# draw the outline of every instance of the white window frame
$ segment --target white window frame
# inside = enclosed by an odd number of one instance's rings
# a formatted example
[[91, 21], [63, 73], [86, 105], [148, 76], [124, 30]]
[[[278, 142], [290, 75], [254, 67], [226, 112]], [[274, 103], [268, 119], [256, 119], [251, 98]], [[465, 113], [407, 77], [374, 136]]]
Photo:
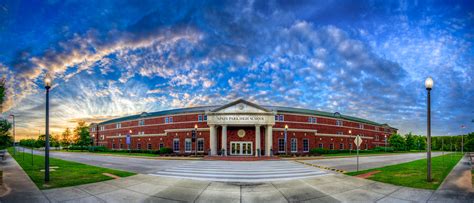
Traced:
[[147, 150], [152, 150], [152, 144], [151, 143], [147, 143]]
[[137, 143], [137, 149], [140, 150], [141, 150], [141, 143]]
[[[285, 140], [283, 138], [279, 138], [278, 141], [278, 152], [280, 153], [285, 152]], [[284, 149], [282, 150], [281, 151], [281, 146], [284, 146], [282, 148]], [[282, 141], [282, 143], [279, 142]]]
[[100, 139], [103, 140], [105, 140], [105, 135], [100, 135]]
[[284, 115], [280, 114], [279, 117], [279, 121], [282, 121], [280, 122], [284, 121]]
[[105, 126], [100, 126], [100, 129], [98, 130], [103, 131], [105, 130]]
[[117, 129], [121, 128], [121, 123], [116, 123], [116, 127]]
[[165, 123], [169, 123], [169, 117], [165, 117]]
[[343, 121], [341, 120], [336, 120], [336, 125], [339, 126], [343, 126]]
[[343, 135], [343, 132], [338, 132], [335, 134], [339, 135]]
[[[309, 140], [307, 139], [303, 139], [303, 152], [309, 152]], [[305, 148], [305, 144], [306, 142], [306, 146]]]
[[185, 152], [188, 153], [192, 152], [192, 140], [190, 138], [186, 138], [185, 141]]
[[376, 135], [375, 137], [375, 141], [379, 141], [379, 135]]
[[352, 150], [353, 150], [353, 146], [352, 143], [349, 143], [349, 149]]
[[329, 150], [334, 150], [334, 143], [330, 143], [329, 148]]
[[291, 152], [298, 152], [298, 145], [297, 138], [291, 138], [290, 144], [290, 148]]
[[112, 143], [112, 149], [115, 149], [115, 143]]
[[203, 120], [206, 121], [207, 121], [207, 115], [203, 115]]
[[198, 115], [198, 122], [202, 122], [203, 120], [203, 116], [202, 115]]
[[197, 151], [200, 152], [204, 152], [204, 138], [198, 138], [197, 141]]
[[173, 123], [173, 117], [169, 117], [169, 123]]
[[138, 123], [139, 125], [140, 126], [144, 126], [145, 125], [145, 121], [146, 120], [142, 119], [141, 120], [140, 119]]
[[[173, 138], [173, 152], [179, 152], [180, 150], [180, 142], [179, 138], [175, 138], [174, 140]], [[176, 147], [176, 143], [177, 141], [177, 145]]]
[[[340, 143], [339, 146], [339, 150], [344, 150], [344, 143]], [[342, 147], [341, 148], [341, 146], [342, 146]]]
[[364, 129], [364, 124], [360, 123], [359, 122], [359, 127], [360, 129]]

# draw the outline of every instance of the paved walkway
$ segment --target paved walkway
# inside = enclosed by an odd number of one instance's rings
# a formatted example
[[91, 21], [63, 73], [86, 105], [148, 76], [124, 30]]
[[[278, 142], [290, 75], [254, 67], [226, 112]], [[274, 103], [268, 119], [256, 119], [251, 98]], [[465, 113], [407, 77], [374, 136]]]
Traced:
[[328, 173], [320, 169], [314, 167], [308, 166], [291, 161], [195, 161], [182, 165], [173, 167], [150, 174], [151, 175], [163, 176], [181, 178], [187, 178], [201, 180], [232, 182], [259, 182], [281, 180], [285, 180], [318, 176], [327, 175]]
[[[369, 156], [359, 157], [359, 170], [363, 170], [368, 169], [375, 168], [402, 163], [408, 162], [420, 159], [426, 158], [426, 153], [405, 153], [401, 154], [386, 155], [374, 156]], [[326, 167], [333, 168], [345, 171], [357, 171], [356, 158], [354, 155], [354, 157], [342, 158], [327, 159], [309, 160], [302, 160], [302, 161], [313, 164]], [[433, 157], [442, 155], [442, 152], [433, 152], [432, 155]]]
[[5, 161], [0, 161], [0, 166], [3, 171], [3, 181], [5, 186], [10, 192], [0, 197], [0, 202], [49, 202], [45, 195], [40, 191], [14, 159], [7, 153], [8, 155]]
[[434, 194], [431, 199], [432, 201], [446, 202], [454, 199], [458, 202], [474, 202], [474, 190], [472, 184], [472, 173], [471, 175], [472, 166], [469, 159], [466, 154], [453, 169], [443, 182], [438, 189]]

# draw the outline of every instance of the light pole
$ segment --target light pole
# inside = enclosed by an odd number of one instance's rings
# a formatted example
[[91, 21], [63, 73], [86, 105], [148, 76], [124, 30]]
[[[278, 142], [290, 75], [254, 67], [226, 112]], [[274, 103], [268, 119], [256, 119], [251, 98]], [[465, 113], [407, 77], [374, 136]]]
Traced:
[[431, 174], [431, 105], [430, 92], [433, 86], [433, 79], [430, 77], [428, 77], [425, 81], [425, 85], [427, 92], [427, 181], [430, 182], [432, 181]]
[[12, 117], [13, 127], [13, 152], [14, 156], [16, 156], [16, 152], [15, 137], [15, 115], [11, 114], [10, 117]]
[[387, 152], [387, 135], [384, 135], [385, 142], [385, 146], [384, 149], [385, 147], [385, 152]]
[[288, 125], [285, 125], [284, 136], [285, 151], [285, 155], [288, 155], [287, 148], [287, 135]]
[[[349, 137], [351, 137], [352, 131], [350, 130], [347, 132], [349, 133]], [[350, 156], [351, 154], [352, 148], [352, 144], [351, 142], [351, 146], [349, 150], [350, 150]], [[350, 142], [350, 141], [349, 140], [349, 142]]]
[[52, 78], [50, 74], [48, 73], [47, 73], [44, 80], [45, 84], [46, 94], [46, 114], [45, 139], [45, 182], [49, 182], [50, 178], [49, 177], [49, 132], [49, 91], [51, 87], [52, 83]]
[[197, 158], [198, 143], [196, 137], [197, 139], [197, 130], [198, 126], [196, 123], [194, 127], [194, 132], [192, 134], [192, 140], [196, 141], [195, 142], [195, 155]]

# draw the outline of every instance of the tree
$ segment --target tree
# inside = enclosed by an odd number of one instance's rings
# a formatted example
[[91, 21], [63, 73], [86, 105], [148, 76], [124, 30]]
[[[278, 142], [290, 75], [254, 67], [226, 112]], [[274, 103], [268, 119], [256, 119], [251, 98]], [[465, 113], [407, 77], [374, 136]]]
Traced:
[[10, 134], [9, 130], [10, 130], [12, 126], [11, 123], [7, 122], [9, 121], [5, 119], [0, 119], [0, 149], [3, 149], [12, 145], [13, 141], [12, 135], [11, 137]]
[[405, 148], [405, 144], [406, 144], [404, 139], [401, 135], [397, 134], [393, 134], [389, 139], [388, 141], [391, 147], [393, 147], [395, 151], [403, 151]]
[[0, 81], [0, 113], [3, 113], [3, 104], [5, 100], [6, 91], [5, 90], [5, 78], [1, 78]]
[[70, 128], [66, 128], [66, 130], [62, 133], [61, 138], [61, 142], [60, 142], [63, 147], [66, 147], [70, 145], [71, 143], [71, 136], [72, 134]]
[[416, 148], [414, 149], [421, 150], [425, 150], [426, 148], [426, 137], [419, 135], [418, 136], [414, 136], [414, 141], [415, 139]]
[[76, 144], [82, 146], [88, 146], [91, 144], [90, 141], [89, 129], [85, 122], [84, 121], [80, 121], [77, 126], [74, 130], [74, 133], [77, 138]]
[[414, 149], [416, 149], [417, 146], [415, 142], [415, 139], [414, 134], [413, 136], [411, 132], [405, 135], [406, 148], [408, 151]]

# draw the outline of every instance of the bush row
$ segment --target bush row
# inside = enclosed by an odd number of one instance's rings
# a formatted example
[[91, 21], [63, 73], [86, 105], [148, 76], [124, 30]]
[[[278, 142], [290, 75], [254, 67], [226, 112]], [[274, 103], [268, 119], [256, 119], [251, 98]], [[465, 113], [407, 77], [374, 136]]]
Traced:
[[107, 148], [103, 146], [82, 146], [72, 145], [65, 149], [70, 150], [79, 150], [93, 152], [108, 152], [115, 153], [120, 152], [135, 153], [139, 153], [158, 154], [172, 154], [173, 152], [171, 148], [165, 148], [167, 147], [162, 148], [159, 150], [146, 150], [134, 149], [128, 150], [124, 149], [120, 150], [112, 150]]

